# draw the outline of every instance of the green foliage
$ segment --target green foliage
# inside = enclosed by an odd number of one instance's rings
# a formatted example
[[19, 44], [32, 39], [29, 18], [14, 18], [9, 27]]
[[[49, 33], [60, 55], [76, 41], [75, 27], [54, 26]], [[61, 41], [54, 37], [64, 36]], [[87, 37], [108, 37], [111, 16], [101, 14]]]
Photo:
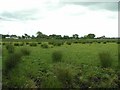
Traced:
[[29, 45], [31, 43], [27, 42], [26, 41], [26, 45]]
[[71, 45], [73, 43], [71, 42], [66, 42], [66, 44]]
[[115, 42], [118, 44], [120, 44], [120, 41]]
[[7, 73], [17, 66], [17, 65], [20, 61], [22, 56], [22, 54], [17, 52], [15, 53], [13, 53], [9, 55], [5, 61], [4, 65], [5, 63], [5, 73]]
[[40, 45], [42, 46], [40, 47], [44, 48], [48, 48], [49, 47], [47, 43], [44, 43]]
[[100, 44], [102, 42], [98, 41], [96, 42]]
[[5, 45], [7, 43], [2, 42], [2, 45]]
[[55, 41], [49, 41], [48, 43], [55, 46], [60, 46], [64, 44], [64, 41], [59, 41], [53, 40]]
[[19, 43], [14, 43], [14, 46], [19, 46]]
[[[101, 44], [95, 43], [90, 46], [89, 47], [89, 42], [93, 42], [95, 41], [85, 39], [87, 40], [79, 40], [76, 42], [84, 42], [87, 44], [73, 44], [69, 46], [67, 45], [66, 44], [60, 47], [56, 47], [47, 49], [42, 49], [39, 45], [33, 48], [25, 45], [23, 46], [23, 50], [25, 47], [25, 51], [22, 52], [26, 52], [26, 49], [30, 50], [32, 49], [30, 56], [26, 57], [22, 57], [22, 58], [19, 63], [19, 60], [9, 61], [10, 64], [12, 63], [14, 67], [11, 67], [12, 65], [8, 65], [8, 70], [6, 70], [7, 74], [4, 74], [6, 65], [5, 66], [5, 61], [6, 63], [8, 59], [8, 55], [10, 57], [9, 53], [6, 53], [7, 51], [5, 46], [3, 46], [3, 59], [2, 57], [3, 65], [3, 75], [5, 78], [3, 77], [3, 87], [22, 88], [116, 88], [120, 87], [120, 78], [119, 80], [120, 73], [115, 71], [117, 70], [111, 68], [116, 68], [117, 63], [118, 52], [117, 54], [118, 49], [118, 45], [113, 43], [113, 42], [109, 44], [109, 43], [105, 45]], [[113, 67], [107, 68], [101, 68], [99, 64], [99, 59], [101, 58], [97, 55], [98, 51], [106, 50], [107, 49], [108, 51], [112, 51], [113, 55], [111, 53], [113, 60], [114, 58]], [[60, 61], [64, 59], [64, 62], [59, 62], [59, 60], [55, 59], [56, 60], [52, 62], [58, 62], [56, 63], [51, 63], [51, 59], [53, 60], [52, 54], [56, 51], [66, 51], [61, 53], [64, 54], [64, 55]], [[15, 52], [21, 51], [22, 47], [15, 47]], [[18, 61], [18, 63], [13, 63], [14, 61]], [[74, 42], [75, 40], [71, 40], [70, 42]], [[58, 41], [60, 40], [56, 41], [54, 42], [60, 42]], [[103, 42], [102, 40], [99, 42]], [[49, 46], [53, 46], [53, 43], [52, 45]], [[59, 54], [58, 56], [55, 57], [59, 57]], [[12, 74], [15, 73], [17, 74]]]
[[108, 43], [104, 41], [103, 44], [104, 44]]
[[60, 62], [62, 59], [63, 55], [61, 51], [54, 51], [52, 54], [52, 58], [53, 62]]
[[[35, 88], [35, 83], [33, 81], [26, 77], [21, 75], [16, 75], [16, 74], [12, 76], [8, 79], [10, 80], [6, 79], [8, 77], [4, 77], [3, 79], [3, 83], [2, 81], [3, 85], [2, 88], [6, 90], [8, 88], [24, 88], [22, 89], [27, 88]], [[14, 72], [13, 71], [13, 73], [14, 73]]]
[[101, 52], [100, 54], [99, 52], [99, 56], [100, 62], [102, 67], [107, 68], [112, 66], [112, 62], [113, 62], [112, 58], [109, 52]]
[[13, 45], [9, 43], [10, 44], [6, 44], [6, 48], [8, 51], [8, 53], [14, 53], [15, 48], [14, 47]]
[[62, 86], [61, 82], [59, 82], [56, 76], [50, 76], [46, 77], [44, 81], [42, 83], [42, 88], [61, 88]]
[[21, 51], [22, 54], [25, 55], [30, 55], [30, 50], [27, 48], [22, 48]]
[[54, 42], [55, 43], [52, 45], [56, 46], [60, 46], [64, 44], [61, 42]]
[[41, 42], [38, 42], [38, 44], [41, 44]]
[[37, 43], [33, 42], [29, 44], [31, 45], [29, 46], [37, 46]]
[[62, 86], [65, 88], [71, 88], [72, 86], [73, 75], [71, 71], [67, 68], [57, 67], [55, 72], [57, 77], [60, 82], [62, 82]]

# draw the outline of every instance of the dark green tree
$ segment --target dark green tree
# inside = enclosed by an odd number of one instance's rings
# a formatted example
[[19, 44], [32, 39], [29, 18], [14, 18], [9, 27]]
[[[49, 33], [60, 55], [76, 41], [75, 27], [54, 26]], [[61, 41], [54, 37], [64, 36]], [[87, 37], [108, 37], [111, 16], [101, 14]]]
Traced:
[[95, 38], [95, 34], [88, 34], [87, 37], [89, 39], [94, 39]]
[[79, 37], [79, 35], [77, 34], [73, 34], [73, 38], [76, 39], [80, 38]]

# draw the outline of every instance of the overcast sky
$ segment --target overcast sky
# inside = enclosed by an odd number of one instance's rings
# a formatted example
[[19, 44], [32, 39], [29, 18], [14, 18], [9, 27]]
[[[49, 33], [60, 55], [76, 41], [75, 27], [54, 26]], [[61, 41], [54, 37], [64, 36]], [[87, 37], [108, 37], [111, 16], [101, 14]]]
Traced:
[[[30, 35], [35, 35], [37, 31], [41, 31], [43, 33], [48, 35], [53, 34], [67, 35], [71, 36], [74, 34], [78, 34], [79, 36], [83, 36], [90, 33], [94, 33], [95, 35], [99, 37], [104, 35], [108, 37], [117, 37], [118, 35], [118, 5], [117, 0], [115, 0], [117, 2], [112, 2], [113, 0], [109, 0], [110, 2], [88, 2], [88, 0], [84, 0], [87, 2], [83, 2], [80, 0], [0, 0], [0, 34], [13, 34], [22, 35], [25, 33], [29, 34]], [[104, 1], [106, 0], [102, 0]]]

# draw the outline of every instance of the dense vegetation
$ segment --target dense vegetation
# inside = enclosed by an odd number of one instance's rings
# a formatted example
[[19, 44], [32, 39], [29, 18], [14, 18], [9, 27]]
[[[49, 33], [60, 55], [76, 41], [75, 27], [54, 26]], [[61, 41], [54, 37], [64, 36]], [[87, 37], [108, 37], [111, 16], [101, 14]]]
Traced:
[[37, 39], [3, 39], [3, 42], [0, 43], [1, 46], [2, 44], [3, 56], [2, 60], [3, 70], [3, 88], [120, 88], [120, 54], [119, 49], [120, 49], [119, 45], [120, 45], [119, 41], [116, 39], [78, 39], [76, 34], [74, 39], [44, 39], [39, 36], [41, 38]]

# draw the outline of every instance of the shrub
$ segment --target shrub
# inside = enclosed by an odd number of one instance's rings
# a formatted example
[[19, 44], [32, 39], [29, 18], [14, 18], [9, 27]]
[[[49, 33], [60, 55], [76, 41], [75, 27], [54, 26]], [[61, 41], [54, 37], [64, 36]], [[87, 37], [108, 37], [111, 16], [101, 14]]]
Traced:
[[21, 53], [13, 53], [9, 55], [5, 61], [5, 73], [7, 73], [17, 66], [18, 63], [20, 62], [22, 55]]
[[19, 43], [14, 43], [14, 46], [19, 46]]
[[76, 41], [72, 42], [75, 43], [76, 43], [76, 44], [80, 42]]
[[101, 43], [99, 40], [97, 43]]
[[63, 56], [61, 51], [54, 51], [52, 54], [52, 58], [53, 62], [58, 62], [62, 60], [62, 56]]
[[107, 52], [101, 52], [103, 53], [99, 53], [99, 55], [101, 66], [105, 68], [113, 66], [112, 65], [112, 59], [111, 55]]
[[46, 77], [44, 81], [42, 83], [42, 88], [61, 88], [62, 85], [61, 84], [57, 78], [58, 77], [53, 76], [49, 76], [47, 77]]
[[30, 55], [30, 50], [27, 48], [22, 48], [21, 51], [22, 54], [25, 55]]
[[5, 45], [7, 43], [2, 43], [2, 45]]
[[37, 46], [37, 43], [33, 42], [34, 43], [30, 43], [30, 46]]
[[73, 43], [69, 42], [66, 42], [66, 44], [71, 45]]
[[38, 44], [41, 44], [41, 42], [38, 42]]
[[8, 51], [8, 53], [14, 53], [14, 46], [12, 44], [8, 44], [7, 43], [6, 48]]
[[62, 82], [63, 87], [66, 88], [71, 88], [72, 86], [73, 75], [71, 71], [69, 71], [71, 70], [67, 68], [63, 68], [59, 67], [60, 68], [57, 68], [55, 72], [57, 77], [60, 82]]
[[103, 44], [106, 44], [108, 42], [103, 42]]
[[26, 42], [26, 45], [29, 45], [29, 42]]
[[84, 42], [83, 40], [82, 44], [86, 44], [85, 40]]
[[120, 41], [115, 42], [118, 44], [120, 44]]
[[40, 45], [42, 46], [40, 47], [44, 48], [48, 48], [49, 47], [47, 43], [44, 43]]
[[53, 45], [54, 45], [54, 42], [50, 41], [49, 40], [48, 44]]

